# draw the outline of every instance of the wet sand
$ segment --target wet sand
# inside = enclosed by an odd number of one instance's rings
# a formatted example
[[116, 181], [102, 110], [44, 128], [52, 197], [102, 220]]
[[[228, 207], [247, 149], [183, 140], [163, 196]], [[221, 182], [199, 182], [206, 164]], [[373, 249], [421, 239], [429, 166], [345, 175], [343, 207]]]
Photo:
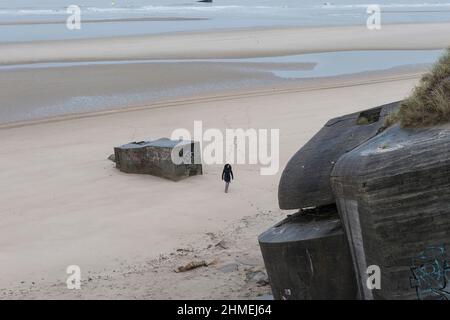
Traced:
[[432, 23], [428, 24], [409, 24], [383, 25], [382, 30], [376, 31], [370, 31], [364, 26], [330, 27], [321, 27], [258, 28], [194, 33], [194, 32], [141, 36], [75, 40], [42, 41], [0, 44], [0, 65], [49, 62], [157, 59], [209, 59], [259, 57], [289, 55], [317, 52], [361, 50], [409, 50], [442, 49], [448, 46], [450, 41], [449, 33], [450, 23]]
[[[162, 101], [184, 97], [249, 89], [283, 83], [283, 79], [278, 79], [267, 71], [275, 65], [268, 63], [264, 64], [250, 63], [212, 63], [204, 62], [174, 63], [148, 63], [97, 65], [39, 68], [23, 68], [7, 70], [0, 70], [0, 94], [2, 98], [0, 109], [0, 124], [4, 123], [38, 119], [70, 114], [140, 106]], [[276, 68], [292, 70], [307, 70], [312, 68], [315, 64], [301, 63], [299, 64], [276, 64]]]

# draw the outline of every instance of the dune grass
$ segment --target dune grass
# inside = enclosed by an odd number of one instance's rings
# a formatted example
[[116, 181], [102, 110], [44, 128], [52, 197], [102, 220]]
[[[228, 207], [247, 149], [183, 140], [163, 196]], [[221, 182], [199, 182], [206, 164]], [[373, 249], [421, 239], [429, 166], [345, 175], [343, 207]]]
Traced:
[[385, 126], [389, 126], [400, 121], [401, 126], [407, 128], [415, 128], [432, 126], [450, 121], [450, 47], [446, 52], [433, 67], [430, 72], [423, 76], [419, 84], [415, 88], [410, 96], [402, 102], [398, 111], [390, 115], [386, 118]]

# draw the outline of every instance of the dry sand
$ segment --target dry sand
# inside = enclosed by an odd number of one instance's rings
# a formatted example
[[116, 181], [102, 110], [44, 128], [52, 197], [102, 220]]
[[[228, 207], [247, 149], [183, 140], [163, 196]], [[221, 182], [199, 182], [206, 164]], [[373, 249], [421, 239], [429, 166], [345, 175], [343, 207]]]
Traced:
[[[264, 281], [264, 271], [257, 243], [257, 235], [287, 214], [277, 208], [277, 187], [281, 170], [293, 153], [318, 131], [329, 118], [405, 98], [420, 77], [420, 73], [382, 73], [300, 82], [292, 87], [276, 87], [253, 91], [224, 93], [219, 96], [194, 97], [118, 111], [110, 111], [0, 127], [0, 253], [0, 298], [251, 298], [270, 292]], [[0, 45], [0, 63], [15, 63], [35, 61], [57, 61], [92, 59], [225, 57], [271, 55], [316, 51], [370, 49], [419, 49], [444, 48], [448, 43], [448, 23], [423, 26], [386, 26], [381, 33], [372, 33], [357, 27], [301, 29], [286, 29], [218, 32], [210, 34], [185, 34], [91, 41]], [[204, 166], [204, 175], [190, 178], [176, 183], [152, 176], [130, 175], [118, 172], [107, 158], [112, 152], [113, 147], [127, 142], [154, 137], [170, 136], [172, 130], [182, 127], [192, 130], [193, 120], [202, 120], [204, 128], [280, 128], [280, 171], [275, 176], [261, 176], [256, 165], [234, 165], [236, 180], [232, 183], [229, 194], [224, 194], [220, 177], [222, 165]], [[81, 291], [71, 291], [66, 288], [66, 267], [73, 264], [81, 266], [83, 282]], [[173, 269], [193, 260], [205, 260], [214, 264], [184, 273], [175, 273]]]

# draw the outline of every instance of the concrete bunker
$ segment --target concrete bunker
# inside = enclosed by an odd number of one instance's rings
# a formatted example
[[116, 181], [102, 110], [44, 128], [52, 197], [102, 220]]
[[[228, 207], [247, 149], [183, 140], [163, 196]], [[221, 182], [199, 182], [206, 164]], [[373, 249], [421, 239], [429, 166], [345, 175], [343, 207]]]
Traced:
[[148, 174], [169, 179], [175, 181], [191, 176], [202, 175], [201, 151], [199, 143], [194, 141], [176, 140], [171, 140], [167, 138], [161, 138], [156, 140], [133, 142], [114, 148], [114, 158], [117, 168], [123, 172], [141, 174]]
[[384, 118], [399, 106], [399, 101], [375, 108], [342, 116], [329, 120], [321, 130], [315, 135], [299, 150], [291, 158], [283, 171], [278, 190], [279, 205], [281, 209], [296, 209], [328, 205], [336, 202], [330, 184], [330, 174], [335, 164], [342, 155], [348, 152], [376, 135], [384, 125]]
[[[278, 299], [356, 299], [358, 294], [355, 270], [349, 245], [338, 211], [330, 180], [331, 173], [338, 160], [345, 154], [377, 135], [384, 126], [384, 118], [399, 107], [399, 101], [385, 105], [329, 120], [322, 129], [291, 158], [283, 171], [278, 190], [279, 205], [281, 209], [295, 209], [300, 211], [294, 217], [288, 218], [259, 236], [259, 242], [274, 296]], [[333, 285], [330, 291], [330, 280]]]
[[[445, 248], [450, 245], [450, 124], [418, 129], [403, 129], [397, 124], [371, 140], [341, 157], [337, 163], [331, 175], [331, 183], [337, 199], [337, 204], [350, 246], [354, 263], [360, 299], [450, 299], [450, 289], [447, 278], [450, 274]], [[368, 290], [366, 283], [367, 277], [366, 270], [369, 265], [378, 265], [382, 275], [380, 290]], [[430, 251], [440, 251], [439, 256]], [[418, 265], [413, 260], [422, 260]]]
[[335, 205], [318, 208], [304, 209], [282, 221], [260, 235], [259, 241], [274, 298], [280, 300], [341, 299], [354, 299], [356, 294], [356, 286], [354, 277], [351, 256]]

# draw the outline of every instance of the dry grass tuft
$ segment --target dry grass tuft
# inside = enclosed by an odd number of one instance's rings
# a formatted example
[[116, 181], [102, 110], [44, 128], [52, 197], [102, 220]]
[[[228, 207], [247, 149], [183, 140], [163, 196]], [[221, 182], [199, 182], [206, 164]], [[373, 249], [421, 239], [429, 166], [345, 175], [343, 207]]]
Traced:
[[385, 121], [385, 126], [387, 127], [399, 121], [402, 127], [410, 128], [414, 128], [431, 126], [447, 122], [450, 122], [450, 47], [444, 56], [436, 63], [428, 74], [424, 75], [419, 84], [414, 90], [410, 97], [409, 97], [401, 103], [400, 108], [397, 113], [389, 115]]

